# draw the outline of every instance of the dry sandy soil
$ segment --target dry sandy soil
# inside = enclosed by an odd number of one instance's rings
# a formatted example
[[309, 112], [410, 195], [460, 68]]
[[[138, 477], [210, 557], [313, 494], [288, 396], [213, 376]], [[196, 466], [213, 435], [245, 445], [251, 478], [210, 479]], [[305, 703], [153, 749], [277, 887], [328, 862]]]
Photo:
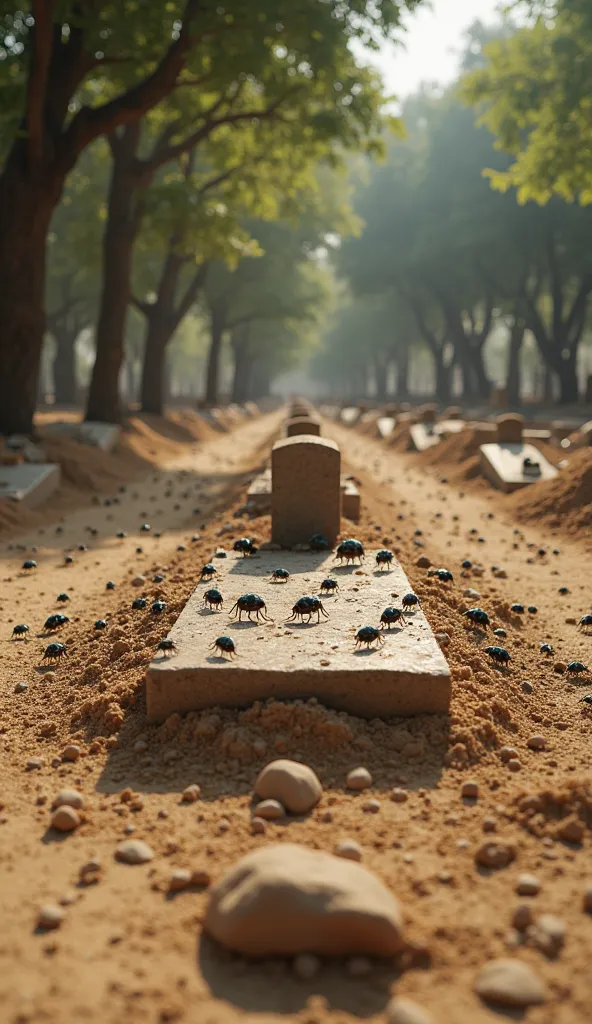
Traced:
[[[281, 421], [281, 411], [163, 457], [161, 467], [101, 504], [74, 511], [45, 510], [26, 534], [9, 538], [2, 546], [0, 706], [0, 885], [0, 1017], [9, 1024], [154, 1022], [342, 1024], [380, 1022], [392, 993], [409, 995], [443, 1024], [490, 1024], [522, 1014], [496, 1012], [478, 1000], [472, 989], [478, 969], [495, 956], [515, 956], [529, 964], [548, 986], [548, 1001], [524, 1014], [530, 1024], [584, 1024], [592, 1015], [592, 915], [583, 909], [586, 886], [592, 884], [592, 786], [590, 768], [591, 707], [579, 699], [592, 690], [592, 674], [575, 681], [557, 669], [574, 658], [592, 666], [592, 639], [574, 625], [591, 607], [591, 565], [583, 533], [516, 524], [514, 506], [503, 496], [467, 482], [440, 483], [443, 469], [329, 423], [323, 429], [340, 443], [347, 468], [361, 480], [365, 512], [357, 528], [344, 522], [344, 533], [396, 549], [434, 630], [450, 634], [446, 653], [454, 678], [450, 715], [372, 723], [329, 712], [314, 702], [257, 706], [244, 711], [173, 716], [159, 728], [146, 726], [142, 676], [156, 645], [174, 621], [215, 548], [245, 534], [267, 540], [270, 521], [235, 519], [250, 475], [262, 464]], [[175, 868], [203, 870], [215, 881], [240, 855], [270, 841], [293, 841], [329, 851], [343, 838], [354, 838], [363, 848], [363, 863], [379, 875], [404, 904], [408, 948], [397, 963], [374, 963], [366, 977], [355, 977], [347, 963], [327, 962], [314, 982], [299, 981], [286, 961], [248, 962], [215, 949], [201, 934], [208, 886], [171, 895], [168, 884]], [[253, 781], [263, 764], [277, 756], [300, 756], [319, 774], [325, 788], [322, 802], [309, 817], [267, 826], [266, 835], [252, 835], [250, 805]], [[565, 924], [565, 945], [552, 957], [525, 941], [512, 925], [514, 911], [527, 901], [534, 917], [552, 913]], [[47, 639], [42, 628], [60, 590], [72, 595], [64, 610], [72, 620], [61, 633], [70, 656], [54, 669], [39, 665]], [[512, 657], [509, 669], [494, 666], [482, 650], [492, 638], [468, 629], [461, 611], [474, 603], [486, 609]], [[85, 794], [84, 822], [64, 837], [48, 827], [54, 794], [68, 785]], [[115, 862], [115, 847], [127, 835], [147, 840], [157, 854], [150, 864], [132, 867]], [[513, 846], [516, 858], [504, 869], [489, 870], [475, 863], [478, 849], [489, 839]], [[344, 790], [346, 772], [360, 764], [372, 771], [373, 785], [362, 799]], [[62, 905], [65, 920], [54, 932], [37, 928], [39, 908], [48, 903]], [[422, 555], [454, 572], [453, 583], [437, 583], [415, 564]], [[168, 602], [161, 617], [129, 610], [139, 593]], [[96, 884], [80, 885], [79, 869], [93, 857], [102, 865]], [[524, 872], [537, 876], [541, 892], [528, 899], [515, 891]], [[182, 803], [181, 792], [192, 782], [202, 786], [198, 803]], [[35, 545], [38, 570], [27, 576], [19, 567]], [[13, 624], [29, 624], [29, 642], [11, 641]], [[463, 800], [460, 789], [467, 780], [478, 783], [478, 799]], [[365, 814], [361, 806], [369, 796], [380, 800], [379, 813]], [[514, 600], [538, 609], [518, 616], [509, 610]], [[68, 743], [81, 749], [76, 762], [62, 759]], [[511, 768], [501, 754], [503, 746], [516, 748]], [[404, 803], [390, 799], [393, 786], [407, 791]], [[542, 641], [554, 645], [553, 657], [538, 653]], [[543, 736], [543, 750], [528, 746], [533, 736]], [[463, 558], [485, 568], [461, 571]], [[98, 617], [108, 620], [105, 632], [92, 629]], [[478, 600], [462, 596], [468, 586], [480, 592]], [[507, 579], [492, 575], [494, 563], [506, 571]], [[145, 586], [131, 585], [138, 572], [146, 576]], [[72, 550], [74, 563], [64, 566], [64, 551]]]

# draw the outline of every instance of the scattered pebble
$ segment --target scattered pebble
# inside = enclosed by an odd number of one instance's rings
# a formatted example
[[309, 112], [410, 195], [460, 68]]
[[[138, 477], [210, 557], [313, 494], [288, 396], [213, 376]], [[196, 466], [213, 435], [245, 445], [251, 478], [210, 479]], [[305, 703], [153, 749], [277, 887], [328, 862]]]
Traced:
[[78, 760], [81, 754], [81, 750], [80, 746], [73, 744], [68, 744], [62, 752], [61, 757], [62, 761], [70, 762], [74, 762]]
[[272, 799], [268, 799], [260, 802], [256, 805], [256, 817], [261, 818], [267, 821], [276, 820], [285, 817], [286, 813], [285, 809], [279, 801]]
[[391, 792], [391, 800], [397, 803], [405, 803], [408, 799], [408, 794], [406, 790], [399, 787], [394, 787]]
[[388, 1004], [385, 1011], [386, 1015], [386, 1024], [436, 1024], [436, 1020], [432, 1014], [424, 1008], [407, 997], [394, 997]]
[[369, 771], [363, 767], [359, 767], [350, 771], [347, 776], [346, 783], [346, 788], [355, 791], [361, 791], [372, 786], [373, 780]]
[[190, 784], [182, 791], [181, 799], [183, 803], [194, 803], [201, 797], [201, 787], [197, 784]]
[[68, 806], [77, 809], [84, 807], [84, 797], [78, 790], [72, 789], [65, 789], [58, 792], [52, 803], [54, 809], [63, 806]]
[[115, 857], [117, 860], [130, 865], [137, 865], [146, 863], [152, 860], [155, 855], [151, 847], [146, 842], [136, 839], [134, 840], [127, 840], [120, 843], [115, 852]]
[[72, 831], [80, 825], [81, 819], [75, 808], [67, 805], [63, 805], [58, 807], [53, 812], [50, 819], [50, 826], [62, 832]]
[[468, 799], [477, 799], [479, 795], [479, 786], [477, 782], [473, 781], [467, 781], [463, 783], [461, 790], [461, 797]]
[[514, 844], [501, 840], [487, 840], [478, 848], [475, 854], [475, 859], [478, 864], [488, 868], [502, 868], [507, 866], [515, 859], [516, 851]]
[[264, 800], [270, 799], [277, 801], [290, 813], [299, 815], [309, 813], [322, 797], [322, 786], [315, 772], [307, 766], [298, 762], [285, 759], [281, 759], [269, 763], [261, 771], [255, 783], [254, 790], [255, 794]]
[[541, 883], [534, 875], [524, 873], [520, 875], [517, 882], [515, 891], [520, 895], [527, 896], [535, 896], [541, 891]]
[[535, 922], [528, 930], [527, 939], [529, 944], [533, 946], [549, 958], [553, 958], [557, 956], [564, 944], [566, 931], [566, 925], [562, 920], [552, 914], [544, 914], [537, 918]]
[[545, 1002], [546, 992], [544, 984], [529, 966], [519, 960], [500, 958], [485, 965], [478, 974], [474, 987], [476, 994], [484, 1000], [503, 1005], [523, 1008]]
[[65, 911], [59, 906], [52, 904], [48, 904], [41, 907], [38, 913], [37, 920], [37, 927], [44, 930], [52, 930], [60, 927], [65, 917]]
[[545, 737], [541, 735], [537, 734], [530, 737], [527, 741], [527, 745], [530, 749], [538, 751], [542, 751], [546, 750], [547, 746]]
[[354, 840], [346, 839], [339, 842], [335, 847], [334, 852], [336, 856], [358, 862], [362, 860], [362, 847]]

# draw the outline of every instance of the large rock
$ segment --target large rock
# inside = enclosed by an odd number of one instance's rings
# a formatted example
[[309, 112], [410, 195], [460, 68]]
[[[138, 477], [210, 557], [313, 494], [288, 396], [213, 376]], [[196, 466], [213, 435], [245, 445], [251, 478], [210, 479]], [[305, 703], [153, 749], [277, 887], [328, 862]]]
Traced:
[[246, 856], [235, 865], [212, 891], [204, 925], [205, 931], [229, 949], [248, 955], [260, 956], [311, 953], [322, 955], [342, 955], [361, 954], [387, 956], [395, 955], [403, 945], [401, 912], [398, 902], [381, 881], [358, 863], [294, 844], [282, 844], [264, 847]]
[[262, 769], [255, 783], [254, 793], [263, 800], [271, 799], [279, 801], [288, 812], [295, 814], [304, 814], [310, 811], [320, 800], [322, 793], [322, 786], [315, 772], [306, 765], [286, 759], [280, 759], [272, 762]]

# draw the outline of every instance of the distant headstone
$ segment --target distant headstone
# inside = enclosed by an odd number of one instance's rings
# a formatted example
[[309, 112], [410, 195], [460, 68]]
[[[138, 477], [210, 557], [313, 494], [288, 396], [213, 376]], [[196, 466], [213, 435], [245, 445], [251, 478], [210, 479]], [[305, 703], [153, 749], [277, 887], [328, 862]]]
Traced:
[[286, 434], [287, 438], [299, 435], [308, 434], [320, 436], [321, 430], [321, 426], [320, 421], [313, 417], [297, 416], [288, 420], [286, 424]]
[[359, 490], [351, 480], [342, 480], [341, 485], [342, 507], [341, 511], [343, 516], [348, 519], [355, 522], [359, 522], [361, 511], [361, 498]]
[[446, 409], [442, 414], [442, 418], [444, 421], [449, 420], [462, 420], [464, 415], [462, 408], [457, 406], [451, 406]]
[[497, 429], [497, 442], [501, 444], [506, 443], [519, 443], [523, 440], [524, 419], [521, 415], [509, 413], [498, 417], [496, 421]]
[[332, 546], [340, 530], [341, 495], [340, 482], [341, 458], [339, 448], [335, 442], [308, 434], [304, 434], [276, 442], [272, 450], [272, 541], [286, 548], [290, 548], [299, 543], [305, 543], [315, 534], [322, 534]]
[[493, 409], [506, 409], [508, 405], [508, 394], [507, 387], [496, 386], [492, 388], [490, 398], [490, 404]]
[[438, 411], [437, 405], [431, 403], [423, 406], [419, 409], [420, 417], [420, 421], [425, 424], [433, 424], [436, 422]]

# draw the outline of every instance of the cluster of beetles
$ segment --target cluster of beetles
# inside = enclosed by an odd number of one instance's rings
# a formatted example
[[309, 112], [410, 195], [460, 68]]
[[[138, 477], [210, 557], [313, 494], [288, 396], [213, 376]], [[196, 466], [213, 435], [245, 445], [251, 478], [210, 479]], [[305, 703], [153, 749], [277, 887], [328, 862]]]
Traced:
[[[402, 597], [401, 608], [387, 607], [382, 612], [379, 626], [366, 625], [357, 630], [354, 647], [370, 649], [374, 645], [381, 646], [385, 643], [383, 631], [394, 625], [407, 626], [405, 615], [420, 605], [417, 594], [409, 593]], [[329, 618], [320, 596], [336, 594], [340, 589], [336, 578], [327, 577], [320, 584], [319, 595], [304, 595], [295, 602], [287, 622], [310, 623], [316, 614], [316, 622]], [[248, 620], [270, 621], [264, 599], [255, 593], [244, 593], [236, 600], [228, 614], [240, 623], [244, 614]], [[350, 538], [340, 542], [334, 553], [339, 565], [361, 565], [365, 556], [364, 545], [358, 540]], [[487, 612], [477, 606], [462, 612], [473, 628], [487, 630], [491, 623]], [[235, 658], [237, 652], [234, 640], [228, 636], [220, 636], [210, 646], [221, 657]], [[223, 595], [219, 589], [211, 586], [203, 595], [204, 606], [212, 612], [223, 608]], [[42, 661], [58, 662], [68, 653], [64, 643], [53, 641], [46, 647]], [[512, 658], [504, 646], [491, 645], [484, 648], [484, 653], [501, 665], [507, 665]], [[48, 617], [44, 625], [45, 632], [55, 632], [71, 620], [66, 614], [54, 613]], [[247, 558], [255, 555], [258, 549], [250, 538], [241, 538], [234, 543], [233, 549]], [[375, 555], [377, 570], [388, 570], [393, 561], [393, 552], [383, 547]], [[309, 548], [314, 551], [331, 550], [326, 538], [318, 534], [309, 539]], [[452, 582], [453, 574], [447, 568], [429, 569], [428, 575], [437, 577], [441, 583]], [[287, 583], [291, 574], [284, 568], [278, 567], [271, 574], [270, 581], [279, 584]], [[581, 661], [572, 661], [567, 664], [567, 674], [576, 676], [589, 671]], [[211, 562], [202, 567], [200, 581], [211, 581], [217, 574], [217, 569]], [[12, 639], [27, 639], [29, 626], [21, 623], [13, 626]], [[173, 640], [166, 638], [158, 642], [157, 649], [165, 653], [175, 653], [176, 647]], [[166, 610], [166, 602], [155, 599], [150, 607], [151, 614], [158, 615]], [[578, 626], [587, 631], [592, 628], [592, 612], [581, 617]], [[132, 610], [143, 610], [147, 608], [147, 598], [138, 596], [132, 603]], [[539, 653], [549, 656], [554, 653], [553, 646], [542, 642]], [[38, 567], [33, 559], [28, 559], [21, 567], [28, 572]], [[511, 611], [516, 615], [525, 613], [524, 606], [517, 603], [511, 606]], [[107, 629], [107, 621], [100, 619], [94, 623], [94, 630]], [[492, 631], [497, 638], [506, 637], [506, 631], [501, 627]], [[70, 598], [66, 592], [57, 596], [57, 603], [66, 603]], [[111, 580], [106, 584], [107, 589], [115, 589], [115, 584]], [[536, 606], [528, 607], [529, 613], [536, 613]], [[160, 582], [163, 576], [155, 576], [152, 582]], [[471, 562], [463, 562], [463, 568], [470, 567]], [[583, 699], [592, 704], [592, 697]]]

